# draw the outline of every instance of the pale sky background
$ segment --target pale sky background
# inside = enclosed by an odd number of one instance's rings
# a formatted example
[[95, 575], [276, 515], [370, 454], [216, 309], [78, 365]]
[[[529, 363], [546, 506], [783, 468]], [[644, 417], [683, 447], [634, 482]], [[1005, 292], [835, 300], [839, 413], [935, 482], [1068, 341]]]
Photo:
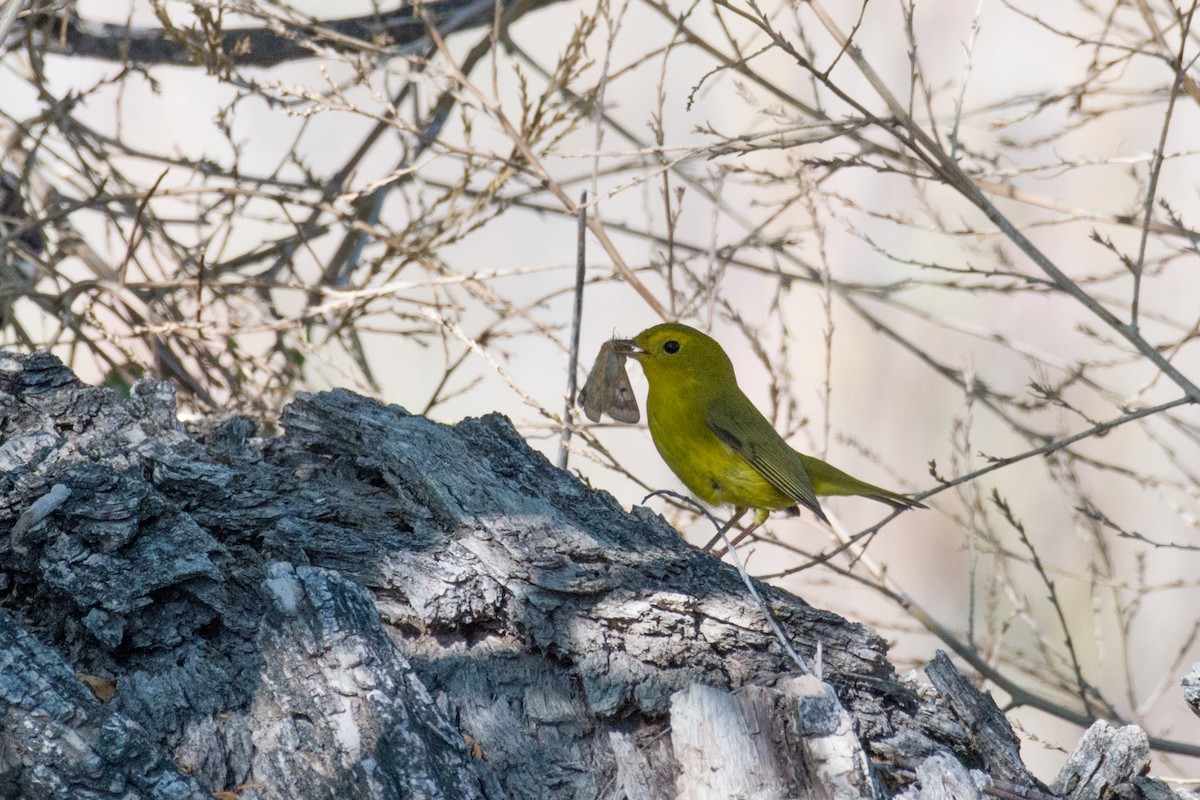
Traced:
[[[1012, 99], [1058, 91], [1081, 74], [1092, 53], [1070, 45], [998, 1], [920, 0], [915, 25], [919, 58], [933, 86], [959, 86], [976, 9], [981, 25], [964, 103], [963, 140], [982, 153], [1004, 137], [1032, 143], [1006, 152], [1008, 170], [1078, 158], [1108, 162], [1081, 169], [1052, 169], [1029, 176], [1024, 185], [1073, 209], [1137, 213], [1139, 177], [1160, 133], [1162, 102], [1144, 114], [1132, 109], [1044, 145], [1035, 142], [1068, 118], [1063, 102], [1022, 122], [996, 127], [1024, 112]], [[926, 464], [932, 459], [950, 477], [955, 423], [965, 410], [963, 395], [835, 300], [829, 436], [822, 430], [825, 320], [819, 288], [797, 284], [774, 312], [770, 281], [737, 277], [723, 287], [746, 316], [781, 314], [788, 322], [792, 388], [809, 423], [791, 442], [871, 482], [909, 492], [933, 487]], [[924, 336], [922, 341], [944, 362], [972, 370], [991, 387], [1026, 397], [1030, 380], [1059, 380], [1035, 371], [1029, 360], [968, 334], [993, 330], [1052, 364], [1068, 365], [1098, 350], [1078, 324], [1100, 325], [1062, 298], [976, 296], [922, 289], [909, 299], [932, 316], [957, 322], [961, 334]], [[1093, 545], [1039, 458], [988, 475], [975, 490], [1001, 490], [1058, 576], [1089, 679], [1121, 699], [1125, 668], [1110, 622], [1098, 622], [1083, 575]], [[212, 118], [232, 92], [198, 70], [155, 67], [159, 93], [136, 80], [89, 103], [85, 114], [94, 126], [148, 149], [227, 159], [229, 151]], [[658, 103], [656, 83], [665, 74], [666, 139], [673, 146], [702, 144], [699, 124], [733, 134], [776, 126], [726, 77], [709, 80], [688, 112], [686, 97], [712, 63], [681, 47], [668, 60], [651, 59], [607, 96], [612, 113], [643, 137]], [[926, 511], [907, 513], [889, 525], [870, 547], [869, 556], [939, 621], [957, 631], [965, 627], [971, 553], [964, 530], [943, 512], [961, 502], [946, 492]], [[1142, 711], [1153, 734], [1200, 742], [1200, 723], [1184, 705], [1178, 683], [1200, 652], [1187, 635], [1199, 616], [1200, 596], [1190, 589], [1153, 593], [1144, 602], [1133, 638], [1133, 680], [1143, 697], [1162, 689]], [[515, 301], [531, 300], [571, 282], [577, 223], [567, 216], [511, 213], [440, 256], [462, 268], [539, 270], [493, 283]], [[901, 672], [930, 659], [940, 643], [879, 594], [811, 569], [783, 584], [812, 603], [881, 627]], [[1196, 542], [1196, 498], [1159, 496], [1101, 476], [1092, 488], [1131, 516], [1116, 521], [1162, 540]], [[897, 263], [847, 231], [863, 219], [833, 199], [824, 229], [826, 259], [836, 280], [877, 282], [921, 273], [918, 267]], [[371, 344], [386, 399], [415, 411], [423, 407], [443, 366], [442, 353], [379, 335]], [[438, 408], [434, 417], [447, 422], [496, 410], [509, 415], [535, 446], [553, 460], [558, 436], [487, 364], [476, 361], [482, 384]], [[869, 232], [879, 248], [915, 261], [997, 268], [988, 255], [999, 239], [948, 236], [880, 220]], [[1005, 202], [1001, 208], [1059, 263], [1082, 272], [1120, 269], [1110, 253], [1088, 239], [1093, 221], [1044, 228], [1060, 214]], [[625, 286], [608, 283], [586, 295], [581, 352], [584, 370], [610, 335], [631, 335], [660, 320]], [[906, 97], [909, 59], [898, 3], [872, 2], [856, 41], [894, 93]], [[561, 411], [567, 359], [545, 342], [527, 336], [510, 344], [502, 365], [524, 392], [555, 413]], [[232, 129], [245, 146], [242, 161], [272, 169], [305, 120], [255, 99], [238, 106]], [[334, 169], [357, 145], [368, 123], [347, 114], [322, 113], [308, 119], [299, 147], [314, 168]], [[619, 459], [651, 486], [681, 490], [641, 427], [606, 424], [597, 433]], [[549, 65], [585, 4], [568, 2], [529, 14], [513, 28], [513, 38]], [[861, 169], [839, 174], [830, 189], [840, 197], [870, 197], [877, 207], [918, 215], [907, 179]], [[624, 66], [670, 37], [670, 25], [634, 1], [615, 42], [611, 62]], [[658, 182], [653, 181], [604, 196], [596, 213], [609, 223], [662, 216]], [[765, 408], [768, 380], [740, 333], [718, 317], [711, 332], [732, 352], [746, 394]], [[714, 226], [710, 207], [686, 193], [678, 237], [703, 244], [737, 237], [737, 226], [724, 217]], [[1006, 457], [1030, 447], [980, 407], [974, 408], [971, 451]], [[1159, 191], [1193, 224], [1197, 218], [1195, 157], [1186, 157], [1162, 173]], [[1198, 306], [1194, 279], [1173, 273], [1145, 285], [1144, 305], [1171, 312]], [[346, 69], [314, 60], [260, 71], [260, 79], [321, 90]], [[566, 138], [546, 165], [560, 178], [590, 170], [595, 131], [587, 128]], [[1127, 390], [1126, 402], [1150, 404], [1175, 395], [1140, 366], [1107, 372], [1108, 384]], [[1084, 446], [1086, 451], [1135, 465], [1155, 455], [1132, 426]], [[570, 466], [628, 506], [641, 502], [642, 490], [576, 452]], [[90, 85], [115, 69], [111, 64], [55, 58], [47, 66], [59, 90]], [[1037, 712], [1020, 710], [1011, 717], [1043, 741], [1070, 749], [1083, 731]], [[851, 533], [882, 518], [884, 506], [851, 497], [825, 503]], [[1148, 582], [1188, 577], [1196, 568], [1194, 556], [1150, 553], [1145, 568]], [[1142, 58], [1116, 77], [1132, 102], [1143, 88], [1165, 83], [1164, 67]], [[33, 113], [36, 100], [8, 63], [0, 76], [0, 96], [9, 114]], [[1200, 122], [1195, 104], [1181, 99], [1166, 150], [1188, 150]], [[814, 550], [829, 545], [829, 534], [808, 520], [778, 519], [770, 527]], [[946, 225], [990, 229], [980, 215], [945, 191], [934, 193], [945, 202]], [[1042, 779], [1052, 779], [1065, 755], [1027, 740], [1023, 754]], [[365, 389], [339, 354], [331, 354], [319, 384]], [[769, 573], [795, 563], [788, 555], [760, 545], [748, 553], [752, 572]], [[1095, 23], [1068, 4], [1028, 4], [1085, 34]], [[366, 12], [371, 4], [312, 0], [294, 6], [319, 17]], [[1039, 582], [1022, 584], [1051, 640], [1061, 641]], [[662, 249], [615, 234], [625, 260], [638, 265], [662, 256]], [[129, 3], [81, 1], [80, 15], [123, 22]], [[392, 168], [396, 150], [385, 146], [360, 169], [363, 184]], [[566, 325], [572, 299], [561, 294], [537, 311], [542, 322]], [[1186, 760], [1157, 758], [1155, 768], [1165, 774], [1195, 776], [1197, 765]], [[898, 329], [917, 337], [929, 326], [912, 317], [880, 311]], [[1065, 412], [1056, 427], [1048, 415], [1042, 428], [1064, 436], [1088, 425]], [[757, 193], [731, 184], [726, 199], [752, 213]], [[788, 76], [795, 66], [771, 55], [758, 64], [763, 73]], [[499, 73], [501, 105], [514, 100], [515, 84], [502, 59]], [[421, 169], [452, 175], [458, 166], [449, 158], [429, 157]], [[609, 268], [602, 249], [591, 239], [588, 265], [596, 274]], [[1136, 249], [1137, 230], [1104, 230], [1126, 250]], [[1187, 374], [1200, 376], [1195, 352], [1185, 350], [1175, 364]], [[134, 2], [133, 24], [154, 24], [147, 2]], [[1126, 564], [1145, 549], [1115, 544], [1116, 559]], [[248, 222], [239, 229], [244, 245], [267, 234]], [[476, 31], [449, 40], [459, 54], [479, 38]], [[714, 174], [719, 164], [701, 159], [688, 166], [698, 175]], [[696, 13], [695, 26], [719, 40], [708, 14]], [[710, 531], [700, 523], [685, 531], [692, 541], [705, 541]], [[846, 64], [839, 74], [852, 89], [864, 86]], [[814, 146], [805, 154], [845, 152], [838, 143]], [[783, 168], [787, 152], [755, 156]], [[1113, 407], [1090, 407], [1096, 421], [1113, 417]], [[633, 367], [634, 387], [644, 405], [645, 381]], [[810, 236], [801, 252], [816, 263], [816, 241]], [[629, 149], [609, 133], [601, 149]], [[848, 28], [855, 15], [847, 8], [838, 19]], [[184, 3], [167, 5], [186, 20]], [[592, 58], [604, 55], [598, 33]], [[865, 458], [847, 437], [875, 454]], [[1172, 667], [1181, 646], [1190, 654]], [[623, 180], [601, 184], [612, 193]], [[658, 500], [650, 505], [676, 519]], [[459, 135], [457, 118], [445, 136]]]

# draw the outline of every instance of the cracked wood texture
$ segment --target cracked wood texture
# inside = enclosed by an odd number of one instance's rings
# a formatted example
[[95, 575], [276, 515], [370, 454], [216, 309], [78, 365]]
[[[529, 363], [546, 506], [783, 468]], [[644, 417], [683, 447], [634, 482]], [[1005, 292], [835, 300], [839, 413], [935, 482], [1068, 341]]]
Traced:
[[[141, 382], [127, 398], [82, 383], [53, 356], [0, 353], [0, 798], [200, 798], [224, 791], [241, 798], [616, 798], [727, 797], [712, 786], [749, 786], [745, 797], [1049, 797], [1050, 791], [1025, 772], [1004, 715], [943, 657], [932, 669], [933, 686], [899, 680], [876, 633], [770, 587], [761, 588], [784, 631], [810, 662], [820, 642], [824, 680], [798, 676], [734, 569], [684, 543], [661, 518], [641, 508], [629, 513], [530, 449], [504, 417], [491, 415], [446, 426], [344, 391], [300, 396], [281, 413], [278, 435], [262, 436], [255, 421], [233, 416], [181, 425], [169, 384]], [[1162, 784], [1114, 769], [1102, 785], [1123, 797], [1172, 797]], [[759, 758], [740, 758], [740, 741]]]

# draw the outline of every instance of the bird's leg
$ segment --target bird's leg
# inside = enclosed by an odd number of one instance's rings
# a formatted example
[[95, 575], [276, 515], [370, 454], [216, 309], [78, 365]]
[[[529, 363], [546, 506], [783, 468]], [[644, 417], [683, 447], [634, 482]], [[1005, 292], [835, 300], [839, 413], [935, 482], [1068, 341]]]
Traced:
[[[755, 521], [742, 530], [730, 543], [729, 547], [732, 548], [745, 539], [759, 527], [763, 523]], [[714, 556], [720, 558], [725, 555], [728, 549], [723, 547], [713, 552]]]
[[[755, 509], [755, 517], [752, 523], [742, 530], [729, 544], [730, 549], [745, 539], [767, 520], [770, 513], [770, 509]], [[722, 548], [713, 552], [719, 558], [724, 556], [729, 548]], [[730, 524], [731, 525], [744, 514], [744, 508]]]
[[[702, 549], [706, 552], [710, 551], [715, 544], [742, 518], [748, 509], [746, 508], [737, 508], [733, 517], [721, 527], [717, 532]], [[715, 555], [719, 557], [724, 555], [725, 550], [723, 549]], [[743, 537], [739, 536], [738, 541]]]

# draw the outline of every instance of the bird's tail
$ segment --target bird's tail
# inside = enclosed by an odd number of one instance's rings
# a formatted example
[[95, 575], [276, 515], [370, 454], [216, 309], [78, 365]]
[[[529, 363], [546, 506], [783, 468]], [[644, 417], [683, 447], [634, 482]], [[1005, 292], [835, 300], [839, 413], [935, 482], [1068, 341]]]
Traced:
[[819, 496], [862, 496], [882, 502], [901, 510], [912, 508], [928, 508], [923, 503], [898, 493], [875, 486], [855, 478], [819, 459], [799, 453], [800, 457], [813, 484], [815, 494]]

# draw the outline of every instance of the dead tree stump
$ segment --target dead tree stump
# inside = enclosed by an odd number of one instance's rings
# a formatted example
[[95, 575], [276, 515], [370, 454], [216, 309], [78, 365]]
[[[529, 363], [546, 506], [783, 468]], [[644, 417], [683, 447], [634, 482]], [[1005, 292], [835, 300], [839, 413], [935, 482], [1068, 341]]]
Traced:
[[[652, 798], [1049, 797], [1053, 793], [1027, 773], [1001, 711], [941, 657], [931, 666], [932, 687], [898, 679], [876, 633], [765, 585], [760, 591], [794, 646], [810, 661], [821, 643], [822, 677], [799, 676], [734, 570], [682, 541], [662, 519], [640, 507], [630, 513], [530, 449], [505, 418], [494, 414], [446, 426], [344, 391], [300, 396], [282, 412], [279, 435], [259, 436], [257, 422], [238, 417], [181, 425], [170, 385], [143, 381], [128, 398], [80, 383], [56, 358], [0, 352], [0, 653], [0, 798], [206, 798], [222, 791], [241, 798]], [[1171, 797], [1165, 786], [1130, 773], [1104, 775], [1103, 790], [1119, 797]], [[1071, 794], [1083, 779], [1060, 778], [1059, 792]], [[1138, 769], [1138, 750], [1121, 763]]]

